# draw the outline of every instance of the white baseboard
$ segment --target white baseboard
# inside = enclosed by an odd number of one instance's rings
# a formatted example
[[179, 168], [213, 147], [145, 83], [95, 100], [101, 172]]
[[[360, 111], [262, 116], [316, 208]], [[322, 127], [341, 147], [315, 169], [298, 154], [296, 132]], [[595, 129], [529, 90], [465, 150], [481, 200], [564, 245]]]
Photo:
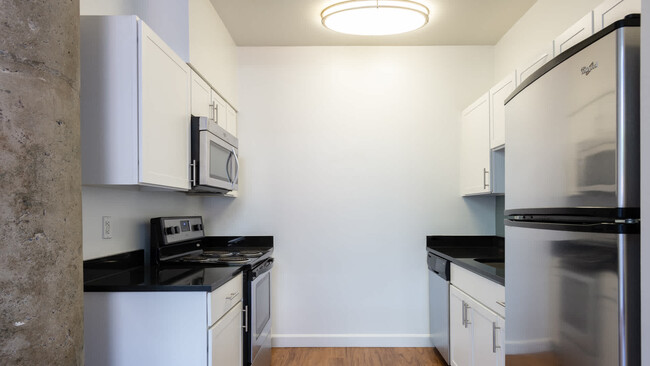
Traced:
[[429, 334], [272, 334], [272, 343], [273, 347], [431, 347], [430, 338]]

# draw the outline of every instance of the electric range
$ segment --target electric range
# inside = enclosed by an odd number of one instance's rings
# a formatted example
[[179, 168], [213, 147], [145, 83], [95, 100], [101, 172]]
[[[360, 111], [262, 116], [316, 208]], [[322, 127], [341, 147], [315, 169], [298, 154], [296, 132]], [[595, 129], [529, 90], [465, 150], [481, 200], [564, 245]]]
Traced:
[[[187, 217], [161, 217], [151, 219], [151, 237], [150, 254], [151, 264], [156, 266], [159, 272], [183, 268], [202, 268], [240, 266], [244, 275], [243, 294], [243, 332], [244, 366], [270, 366], [271, 362], [271, 304], [271, 269], [273, 265], [273, 236], [205, 236], [202, 216], [189, 216]], [[192, 276], [201, 276], [200, 271], [185, 278], [181, 281], [192, 280]]]

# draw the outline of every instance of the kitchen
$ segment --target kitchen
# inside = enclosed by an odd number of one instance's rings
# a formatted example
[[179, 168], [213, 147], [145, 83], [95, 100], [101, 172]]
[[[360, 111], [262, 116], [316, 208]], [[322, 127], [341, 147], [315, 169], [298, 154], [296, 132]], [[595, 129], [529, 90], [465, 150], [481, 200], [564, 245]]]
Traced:
[[[96, 233], [84, 238], [84, 260], [141, 248], [148, 238], [148, 219], [159, 216], [203, 214], [210, 235], [274, 235], [276, 265], [274, 271], [274, 339], [278, 345], [365, 346], [424, 346], [427, 333], [427, 285], [423, 246], [426, 235], [494, 235], [497, 229], [496, 200], [492, 197], [459, 198], [457, 153], [459, 113], [509, 71], [514, 69], [599, 2], [564, 3], [540, 1], [494, 46], [396, 47], [240, 47], [237, 66], [239, 70], [238, 97], [240, 147], [242, 164], [239, 198], [186, 196], [180, 193], [94, 187], [83, 187], [83, 233]], [[112, 239], [101, 239], [103, 216], [111, 216], [114, 227]]]

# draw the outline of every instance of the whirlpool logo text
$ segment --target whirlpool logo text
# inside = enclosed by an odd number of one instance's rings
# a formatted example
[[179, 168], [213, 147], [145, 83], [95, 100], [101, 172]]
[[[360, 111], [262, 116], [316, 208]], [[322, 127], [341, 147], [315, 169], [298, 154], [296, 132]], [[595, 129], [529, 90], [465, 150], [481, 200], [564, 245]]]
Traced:
[[582, 67], [581, 69], [581, 73], [586, 76], [588, 76], [591, 72], [593, 70], [598, 67], [598, 63], [596, 62], [591, 62], [591, 64], [587, 66]]

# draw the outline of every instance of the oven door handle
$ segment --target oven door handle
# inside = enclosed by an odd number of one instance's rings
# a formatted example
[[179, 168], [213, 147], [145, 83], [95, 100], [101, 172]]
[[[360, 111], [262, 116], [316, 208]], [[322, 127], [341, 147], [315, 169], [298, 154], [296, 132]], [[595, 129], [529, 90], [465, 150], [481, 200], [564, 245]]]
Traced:
[[231, 151], [232, 155], [235, 158], [236, 168], [232, 182], [232, 187], [234, 190], [234, 187], [238, 180], [239, 170], [239, 161], [235, 150], [234, 147]]

